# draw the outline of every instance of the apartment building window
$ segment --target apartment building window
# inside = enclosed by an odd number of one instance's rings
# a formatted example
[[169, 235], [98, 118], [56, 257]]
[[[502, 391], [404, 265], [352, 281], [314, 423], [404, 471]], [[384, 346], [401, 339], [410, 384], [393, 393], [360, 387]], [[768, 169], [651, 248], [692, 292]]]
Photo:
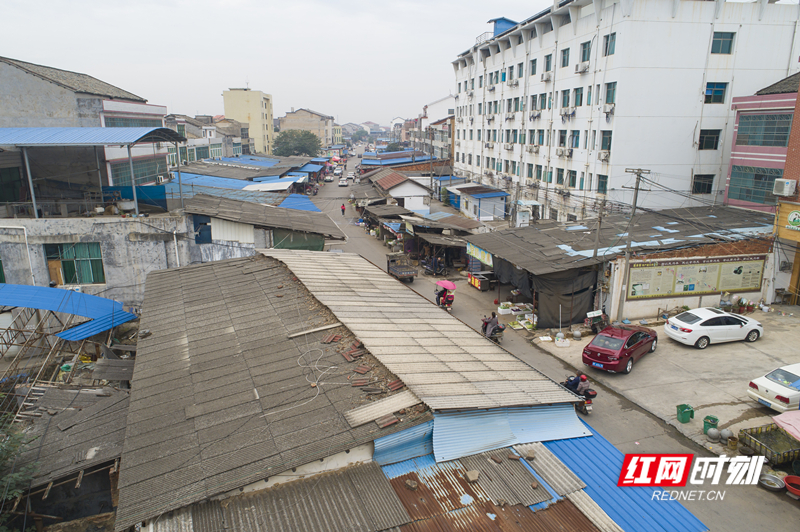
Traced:
[[580, 131], [578, 130], [572, 130], [570, 137], [570, 147], [573, 148], [579, 148], [580, 140]]
[[590, 191], [592, 190], [592, 173], [588, 173], [587, 177], [588, 177], [586, 185], [586, 189]]
[[777, 199], [772, 193], [774, 183], [775, 179], [783, 178], [783, 170], [779, 169], [744, 166], [732, 166], [729, 186], [728, 187], [728, 198], [769, 205], [776, 205]]
[[552, 183], [553, 176], [553, 172], [552, 168], [550, 169], [548, 169], [546, 173], [546, 182], [548, 183]]
[[[527, 177], [532, 179], [533, 177], [534, 166], [528, 162], [527, 167]], [[0, 275], [2, 274], [1, 265], [0, 263]]]
[[473, 77], [470, 81], [470, 89], [473, 90], [474, 90], [475, 83], [475, 79]]
[[740, 115], [736, 140], [736, 145], [755, 146], [787, 147], [793, 118], [793, 113], [782, 114]]
[[468, 164], [471, 165], [472, 165], [472, 154], [470, 154], [472, 153], [468, 154]]
[[548, 93], [548, 109], [551, 109], [553, 106], [553, 93], [551, 92], [552, 93]]
[[105, 280], [102, 255], [99, 243], [76, 243], [72, 244], [44, 244], [45, 252], [48, 263], [48, 268], [52, 275], [57, 274], [61, 278], [50, 280], [60, 284], [104, 284]]
[[497, 141], [497, 130], [495, 129], [496, 130], [492, 130], [492, 141], [495, 142]]
[[699, 139], [699, 150], [717, 150], [720, 136], [722, 130], [702, 130], [701, 128]]
[[579, 190], [583, 190], [584, 188], [584, 178], [585, 174], [586, 173], [582, 172], [580, 174], [579, 186]]
[[469, 130], [469, 140], [473, 140], [474, 130], [470, 129], [472, 130]]
[[544, 131], [545, 130], [542, 129], [538, 130], [538, 135], [537, 144], [542, 145], [544, 144]]
[[552, 69], [552, 54], [549, 54], [545, 56], [545, 72], [550, 72]]
[[510, 143], [511, 134], [511, 130], [507, 129], [505, 131], [505, 143]]
[[537, 60], [535, 59], [531, 59], [529, 65], [529, 75], [535, 75], [536, 73]]
[[588, 106], [591, 106], [592, 104], [592, 87], [591, 85], [587, 87], [587, 96], [586, 101]]
[[494, 74], [494, 82], [495, 84], [499, 83], [499, 71], [495, 71]]
[[602, 130], [601, 145], [601, 150], [610, 151], [611, 147], [612, 135], [612, 131]]
[[543, 168], [542, 165], [535, 165], [535, 176], [536, 180], [541, 181], [542, 179], [542, 172]]
[[561, 108], [565, 108], [569, 107], [570, 97], [570, 91], [568, 90], [565, 90], [561, 91]]
[[517, 112], [522, 110], [521, 106], [520, 105], [520, 99], [519, 97], [515, 97], [514, 100], [514, 111]]
[[596, 145], [596, 130], [592, 130], [592, 137], [591, 144], [589, 148], [591, 150], [595, 149]]
[[614, 55], [615, 51], [615, 46], [616, 34], [612, 33], [604, 36], [603, 43], [603, 56]]
[[514, 66], [510, 66], [509, 68], [508, 66], [508, 79], [510, 80], [514, 79]]
[[573, 170], [569, 170], [567, 173], [567, 179], [568, 187], [573, 188], [575, 188], [577, 184], [577, 172]]
[[457, 140], [460, 140], [460, 131], [462, 131], [457, 129], [456, 132], [457, 136], [456, 137]]
[[459, 81], [458, 85], [458, 89], [457, 87], [458, 93], [461, 93], [461, 84]]
[[617, 82], [611, 82], [605, 84], [606, 90], [606, 96], [605, 103], [610, 104], [614, 104], [616, 95]]
[[6, 283], [2, 262], [1, 258], [0, 261], [0, 283]]
[[706, 86], [705, 97], [704, 103], [725, 103], [725, 94], [727, 87], [727, 83], [721, 82], [708, 82]]
[[581, 62], [587, 62], [590, 60], [591, 46], [591, 41], [586, 41], [588, 42], [581, 43]]
[[482, 88], [483, 86], [483, 77], [482, 75], [478, 77], [479, 81], [479, 88]]
[[597, 193], [603, 194], [607, 194], [608, 175], [604, 175], [598, 174], [597, 179]]
[[507, 78], [506, 77], [506, 72], [504, 71], [502, 72], [501, 73], [501, 80], [499, 81], [505, 82]]
[[711, 52], [713, 54], [731, 54], [734, 36], [734, 32], [714, 32], [713, 36]]
[[482, 134], [482, 130], [480, 129], [478, 129], [477, 132], [477, 140], [480, 141], [481, 141]]
[[511, 111], [512, 113], [513, 100], [510, 98], [507, 99], [506, 112], [510, 113]]
[[[141, 185], [146, 183], [155, 181], [157, 175], [163, 175], [167, 170], [167, 163], [166, 158], [154, 158], [156, 159], [133, 160], [133, 167], [136, 185]], [[111, 163], [111, 175], [115, 186], [131, 186], [130, 166], [128, 161]], [[182, 161], [187, 161], [187, 154], [185, 148], [180, 148], [181, 158]], [[193, 149], [190, 156], [194, 155]]]
[[482, 113], [482, 103], [478, 103], [478, 108], [477, 106], [478, 114], [479, 115], [483, 114]]
[[177, 133], [182, 136], [184, 137], [186, 136], [185, 125], [183, 124], [178, 124], [177, 127]]
[[481, 156], [477, 155], [475, 157], [475, 166], [479, 167], [481, 166], [481, 162], [480, 157]]
[[524, 63], [519, 63], [517, 66], [518, 78], [522, 78], [523, 77], [524, 67]]
[[529, 130], [528, 131], [528, 139], [530, 144], [534, 144], [535, 140], [535, 130], [531, 129]]
[[586, 149], [588, 148], [588, 139], [589, 135], [588, 134], [588, 130], [584, 130], [584, 144], [583, 148]]
[[559, 185], [563, 185], [564, 183], [564, 169], [560, 168], [559, 167], [556, 171], [556, 184]]
[[543, 111], [546, 107], [547, 98], [546, 93], [544, 93], [539, 95], [539, 109]]
[[519, 131], [519, 143], [521, 144], [525, 144], [525, 131], [526, 130], [522, 129], [520, 130]]
[[549, 147], [551, 145], [551, 141], [550, 143], [551, 138], [551, 134], [552, 130], [551, 129], [547, 129], [546, 132], [547, 137], [546, 139], [546, 143]]
[[[104, 117], [104, 122], [105, 127], [163, 127], [163, 121], [159, 118], [142, 118], [120, 117]], [[178, 133], [185, 136], [185, 126], [186, 125], [178, 125]], [[184, 132], [181, 134], [181, 128], [183, 128]]]
[[584, 88], [580, 87], [574, 89], [574, 96], [573, 98], [574, 102], [574, 106], [577, 107], [582, 106], [583, 98], [583, 89]]
[[537, 101], [537, 97], [534, 95], [533, 94], [530, 98], [530, 105], [531, 111], [533, 111], [537, 109], [536, 105]]
[[713, 186], [714, 174], [697, 174], [693, 176], [692, 185], [692, 194], [711, 194], [713, 190]]
[[561, 68], [569, 66], [569, 53], [570, 49], [566, 48], [561, 51]]
[[566, 147], [567, 138], [567, 134], [568, 134], [567, 130], [559, 130], [559, 134], [558, 145], [560, 147]]

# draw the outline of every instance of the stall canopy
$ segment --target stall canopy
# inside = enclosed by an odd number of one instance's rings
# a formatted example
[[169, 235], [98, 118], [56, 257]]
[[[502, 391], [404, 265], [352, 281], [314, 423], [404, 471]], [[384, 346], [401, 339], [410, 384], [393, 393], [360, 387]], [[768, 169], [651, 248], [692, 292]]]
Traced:
[[431, 244], [439, 246], [460, 247], [466, 248], [467, 243], [464, 239], [445, 235], [426, 233], [415, 233], [415, 236]]

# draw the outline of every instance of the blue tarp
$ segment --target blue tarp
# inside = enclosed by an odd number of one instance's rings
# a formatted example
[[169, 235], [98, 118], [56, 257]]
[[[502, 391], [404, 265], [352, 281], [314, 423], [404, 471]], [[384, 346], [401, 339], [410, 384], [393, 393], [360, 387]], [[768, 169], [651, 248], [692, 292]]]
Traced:
[[701, 532], [709, 529], [676, 500], [652, 500], [654, 491], [662, 492], [661, 488], [641, 487], [621, 487], [617, 486], [623, 462], [624, 455], [609, 442], [592, 429], [595, 435], [589, 437], [545, 442], [545, 446], [586, 484], [585, 491], [607, 514], [627, 532]]
[[56, 335], [63, 339], [71, 341], [84, 339], [136, 318], [134, 314], [124, 311], [122, 304], [113, 300], [64, 289], [24, 285], [0, 284], [0, 306], [31, 308], [76, 315], [91, 319], [93, 321], [86, 322]]
[[306, 196], [298, 194], [291, 194], [278, 206], [280, 207], [303, 211], [316, 212], [321, 212], [321, 210]]

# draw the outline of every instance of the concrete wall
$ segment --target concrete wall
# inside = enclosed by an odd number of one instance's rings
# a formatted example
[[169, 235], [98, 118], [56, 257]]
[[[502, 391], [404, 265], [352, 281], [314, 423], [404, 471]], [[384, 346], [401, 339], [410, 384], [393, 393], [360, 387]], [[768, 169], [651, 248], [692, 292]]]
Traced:
[[[798, 70], [798, 5], [765, 4], [762, 17], [759, 3], [707, 2], [680, 0], [632, 0], [625, 2], [604, 2], [602, 11], [596, 14], [592, 4], [573, 2], [557, 9], [553, 18], [557, 30], [543, 32], [550, 16], [514, 29], [496, 41], [487, 42], [454, 61], [455, 73], [454, 87], [462, 86], [456, 105], [462, 140], [456, 152], [472, 154], [472, 164], [462, 163], [460, 155], [455, 166], [460, 173], [478, 179], [487, 171], [487, 157], [524, 165], [520, 176], [527, 176], [527, 164], [569, 170], [592, 175], [592, 190], [571, 189], [571, 200], [565, 203], [552, 191], [558, 185], [541, 183], [551, 193], [539, 196], [547, 212], [552, 201], [562, 220], [567, 213], [580, 215], [581, 201], [604, 197], [597, 192], [597, 174], [608, 176], [608, 199], [630, 204], [632, 192], [622, 187], [631, 183], [625, 168], [646, 168], [657, 174], [660, 183], [676, 191], [690, 192], [693, 174], [715, 174], [713, 195], [699, 195], [697, 201], [669, 193], [639, 195], [640, 204], [653, 208], [690, 206], [711, 200], [722, 201], [734, 125], [730, 104], [732, 97], [750, 95]], [[507, 152], [500, 141], [488, 148], [485, 140], [464, 140], [464, 131], [507, 129], [551, 131], [551, 138], [561, 130], [580, 131], [580, 143], [570, 158], [556, 156], [554, 142], [541, 147], [539, 153], [529, 153], [520, 142]], [[487, 114], [477, 114], [477, 105], [499, 100], [505, 109], [508, 98], [525, 100], [525, 112], [515, 112], [513, 121], [500, 112], [491, 123]], [[709, 53], [714, 32], [735, 32], [732, 55]], [[697, 150], [699, 129], [722, 129], [719, 150]], [[728, 82], [724, 104], [704, 104], [704, 90], [707, 82]], [[530, 95], [552, 95], [553, 107], [542, 110], [539, 118], [531, 119]], [[514, 84], [499, 82], [489, 92], [488, 75], [494, 72], [507, 72], [510, 66], [515, 67]], [[617, 82], [614, 114], [604, 114], [605, 83]], [[608, 163], [598, 159], [602, 131], [612, 131], [611, 155]], [[575, 73], [583, 42], [592, 42], [589, 69], [583, 73]], [[561, 93], [569, 89], [574, 116], [561, 118]], [[615, 54], [603, 57], [603, 38], [611, 33], [616, 33]], [[551, 53], [553, 58], [552, 81], [543, 81], [544, 58]], [[575, 88], [583, 88], [583, 105], [574, 107]], [[561, 51], [570, 48], [569, 65], [561, 68]], [[536, 75], [529, 75], [531, 59], [537, 59]], [[476, 79], [472, 97], [463, 87]], [[513, 181], [528, 184], [528, 178], [513, 176]], [[586, 102], [589, 87], [592, 91], [592, 104]], [[519, 64], [523, 63], [524, 75], [518, 78]], [[492, 49], [484, 60], [481, 49]], [[480, 155], [481, 167], [474, 164]]]
[[0, 127], [99, 127], [102, 108], [102, 99], [88, 96], [80, 97], [70, 90], [27, 73], [3, 62], [0, 66]]
[[322, 147], [329, 146], [335, 144], [333, 133], [333, 118], [325, 118], [304, 109], [300, 109], [296, 111], [286, 113], [286, 116], [280, 118], [280, 127], [281, 131], [294, 130], [308, 131], [316, 135], [320, 140]]
[[249, 124], [249, 137], [253, 139], [256, 151], [263, 154], [271, 154], [274, 136], [272, 96], [259, 91], [240, 89], [231, 89], [223, 92], [225, 116], [236, 121]]

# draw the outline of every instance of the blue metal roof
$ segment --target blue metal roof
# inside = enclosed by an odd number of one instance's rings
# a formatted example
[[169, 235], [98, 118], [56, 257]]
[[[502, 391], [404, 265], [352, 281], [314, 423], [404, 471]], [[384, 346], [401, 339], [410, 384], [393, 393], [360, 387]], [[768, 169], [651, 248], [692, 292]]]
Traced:
[[297, 194], [291, 194], [278, 206], [280, 207], [303, 211], [316, 212], [322, 212], [311, 200], [308, 196]]
[[237, 189], [242, 189], [254, 183], [251, 181], [237, 179], [216, 177], [197, 174], [186, 173], [182, 172], [181, 180], [183, 185], [197, 185], [220, 188]]
[[384, 225], [396, 232], [399, 232], [402, 224], [401, 223], [391, 222], [384, 222]]
[[388, 166], [413, 162], [421, 162], [430, 160], [432, 158], [429, 156], [418, 156], [414, 158], [410, 157], [404, 158], [390, 159], [383, 161], [375, 159], [362, 159], [361, 166]]
[[187, 140], [172, 129], [160, 127], [134, 127], [130, 128], [96, 127], [33, 127], [29, 128], [0, 128], [0, 145], [27, 146], [90, 146], [113, 145], [126, 145], [138, 143], [171, 142], [183, 142]]
[[465, 195], [471, 196], [472, 198], [481, 199], [494, 198], [501, 197], [505, 197], [510, 195], [509, 193], [502, 191], [498, 191], [496, 192], [492, 192], [476, 194], [469, 194], [465, 192], [461, 192]]
[[594, 435], [589, 437], [545, 442], [545, 446], [562, 462], [574, 472], [586, 485], [585, 491], [607, 514], [627, 532], [700, 532], [708, 530], [705, 525], [677, 501], [653, 500], [653, 493], [664, 490], [647, 487], [621, 487], [617, 485], [624, 458], [623, 454], [594, 430]]
[[373, 461], [381, 465], [391, 464], [427, 455], [433, 460], [433, 442], [432, 438], [434, 423], [432, 420], [419, 425], [385, 437], [376, 439], [374, 445]]
[[298, 171], [296, 172], [289, 172], [285, 175], [288, 176], [301, 177], [305, 177], [306, 175], [307, 174]]
[[323, 166], [308, 163], [298, 169], [298, 171], [303, 172], [317, 172], [323, 169]]
[[537, 442], [568, 438], [578, 438], [591, 435], [587, 427], [578, 419], [572, 404], [558, 404], [543, 406], [506, 408], [478, 411], [435, 414], [433, 439], [434, 453], [437, 461], [444, 461], [521, 443]]
[[423, 215], [424, 218], [432, 220], [440, 220], [454, 215], [448, 212], [440, 211], [439, 212], [435, 212], [426, 214]]
[[314, 163], [325, 163], [330, 160], [330, 157], [317, 157], [319, 158], [314, 158], [309, 162]]
[[326, 149], [341, 149], [345, 148], [345, 145], [341, 144], [336, 144], [338, 145], [333, 145]]
[[134, 314], [124, 311], [122, 304], [116, 301], [100, 297], [64, 289], [26, 285], [0, 284], [0, 302], [2, 306], [31, 308], [77, 315], [93, 320], [86, 322], [56, 335], [66, 340], [81, 340], [137, 318]]
[[445, 182], [452, 182], [457, 181], [466, 182], [466, 178], [462, 177], [454, 176], [434, 176], [435, 181], [444, 183]]
[[248, 155], [242, 155], [238, 157], [225, 157], [221, 158], [222, 161], [227, 162], [253, 166], [266, 167], [270, 167], [274, 166], [280, 162], [279, 160], [260, 157], [256, 157]]

